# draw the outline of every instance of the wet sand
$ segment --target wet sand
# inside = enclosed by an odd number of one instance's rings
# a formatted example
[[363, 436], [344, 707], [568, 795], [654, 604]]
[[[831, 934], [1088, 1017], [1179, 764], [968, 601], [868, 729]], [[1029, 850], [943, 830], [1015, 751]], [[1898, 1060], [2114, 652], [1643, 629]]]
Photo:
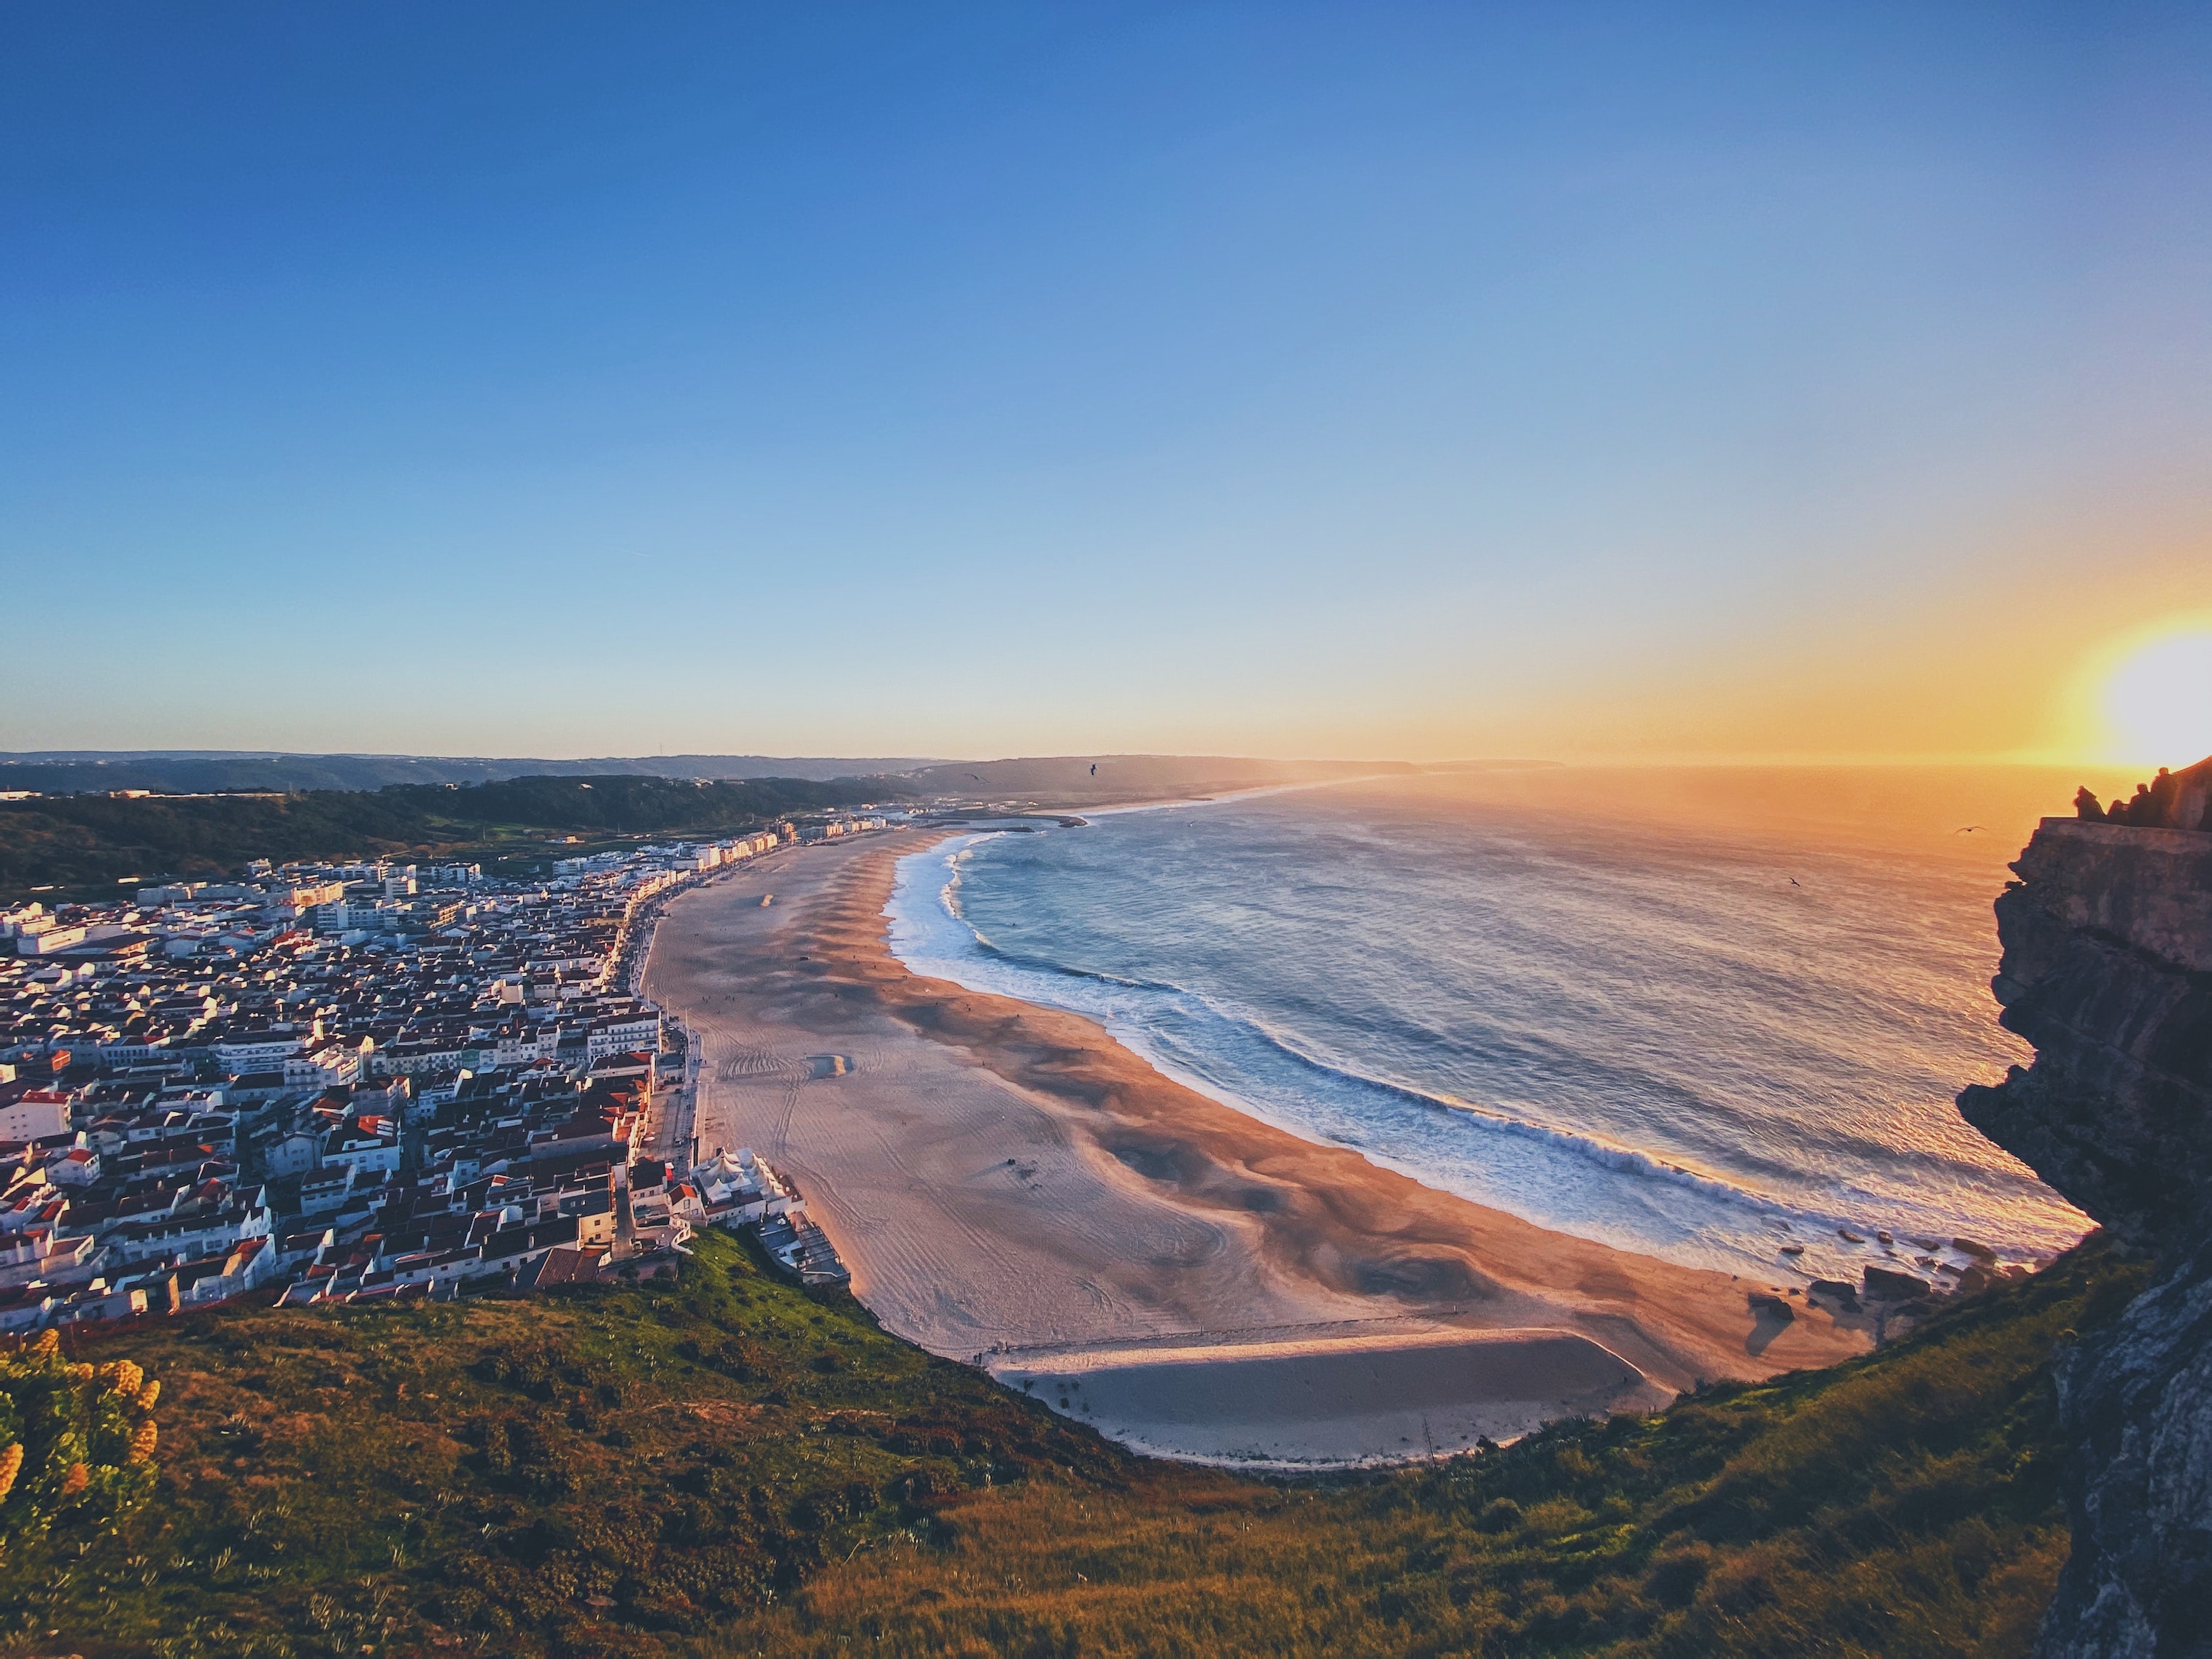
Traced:
[[1136, 1449], [1216, 1464], [1271, 1469], [1395, 1461], [1511, 1438], [1540, 1420], [1599, 1413], [1634, 1401], [1649, 1384], [1626, 1361], [1581, 1334], [1562, 1329], [1345, 1335], [1225, 1346], [1086, 1352], [1037, 1370], [1016, 1364], [999, 1369], [999, 1376]]
[[702, 1048], [696, 1124], [702, 1153], [747, 1145], [792, 1175], [854, 1273], [854, 1290], [890, 1330], [941, 1354], [975, 1362], [1058, 1404], [1135, 1447], [1168, 1455], [1289, 1467], [1419, 1455], [1511, 1436], [1565, 1414], [1653, 1408], [1695, 1382], [1826, 1364], [1867, 1347], [1866, 1330], [1800, 1304], [1793, 1322], [1755, 1316], [1747, 1297], [1767, 1285], [1674, 1266], [1545, 1231], [1258, 1122], [1164, 1078], [1087, 1019], [914, 975], [889, 954], [883, 915], [896, 861], [942, 835], [913, 830], [778, 852], [672, 901], [653, 938], [644, 988], [690, 1027]]

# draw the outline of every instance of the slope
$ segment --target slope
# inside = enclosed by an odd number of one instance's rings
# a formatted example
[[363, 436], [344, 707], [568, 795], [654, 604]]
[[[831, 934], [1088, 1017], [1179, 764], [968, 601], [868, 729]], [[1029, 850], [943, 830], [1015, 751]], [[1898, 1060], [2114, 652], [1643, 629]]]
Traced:
[[50, 1537], [5, 1544], [0, 1651], [165, 1656], [477, 1652], [524, 1655], [1258, 1653], [2018, 1655], [2026, 1652], [2068, 1546], [2050, 1367], [2054, 1344], [2106, 1322], [2142, 1277], [2093, 1241], [2033, 1279], [1958, 1301], [1905, 1340], [1833, 1370], [1700, 1394], [1656, 1416], [1565, 1425], [1503, 1450], [1357, 1480], [1275, 1484], [1139, 1460], [967, 1369], [931, 1358], [885, 1336], [849, 1297], [791, 1288], [716, 1236], [679, 1284], [433, 1308], [283, 1311], [240, 1307], [145, 1324], [82, 1345], [86, 1360], [131, 1359], [162, 1381], [159, 1485], [119, 1525], [64, 1513]]

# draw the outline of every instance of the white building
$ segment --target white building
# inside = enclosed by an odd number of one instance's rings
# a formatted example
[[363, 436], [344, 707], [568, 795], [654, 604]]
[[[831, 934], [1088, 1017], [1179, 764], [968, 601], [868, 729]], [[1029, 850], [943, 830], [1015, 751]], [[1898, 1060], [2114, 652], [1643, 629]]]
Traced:
[[215, 1059], [226, 1075], [235, 1076], [258, 1071], [282, 1071], [288, 1059], [299, 1052], [302, 1045], [298, 1036], [273, 1034], [243, 1041], [219, 1042], [214, 1048]]
[[48, 1139], [70, 1133], [71, 1124], [70, 1103], [67, 1096], [50, 1091], [33, 1091], [20, 1097], [13, 1103], [0, 1109], [0, 1140], [24, 1140]]
[[658, 1053], [661, 1043], [660, 1016], [656, 1009], [631, 1015], [617, 1016], [593, 1022], [587, 1036], [586, 1059], [595, 1060], [611, 1054], [634, 1052]]

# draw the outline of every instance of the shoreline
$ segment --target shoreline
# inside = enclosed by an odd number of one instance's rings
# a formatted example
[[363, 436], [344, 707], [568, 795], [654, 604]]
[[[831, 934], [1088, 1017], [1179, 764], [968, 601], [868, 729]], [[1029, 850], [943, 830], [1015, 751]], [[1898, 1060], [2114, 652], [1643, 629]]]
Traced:
[[[1583, 1109], [1614, 1078], [1584, 1079], [1577, 1100], [1537, 1088], [1522, 1098], [1510, 1077], [1488, 1083], [1510, 1104], [1492, 1104], [1474, 1072], [1468, 1095], [1413, 1054], [1362, 1056], [1358, 1033], [1269, 1015], [1271, 985], [1234, 976], [1253, 967], [1217, 963], [1194, 981], [1160, 957], [1117, 957], [1115, 945], [1089, 936], [1073, 957], [1049, 939], [1024, 942], [1023, 905], [1008, 913], [969, 884], [1000, 858], [1025, 862], [1019, 843], [996, 844], [993, 826], [963, 827], [963, 833], [903, 857], [887, 914], [894, 952], [912, 972], [1088, 1018], [1172, 1081], [1309, 1142], [1354, 1148], [1371, 1162], [1478, 1206], [1509, 1211], [1539, 1227], [1676, 1264], [1805, 1287], [1821, 1279], [1857, 1282], [1866, 1267], [1960, 1274], [1982, 1261], [1985, 1246], [2005, 1265], [2033, 1270], [2078, 1242], [2090, 1224], [2014, 1160], [1959, 1129], [1947, 1097], [1925, 1127], [1975, 1145], [1914, 1144], [1922, 1124], [1909, 1111], [1867, 1125], [1868, 1134], [1902, 1130], [1858, 1171], [1842, 1146], [1798, 1157], [1785, 1146], [1738, 1162], [1715, 1133], [1619, 1139], [1617, 1115]], [[1859, 1088], [1924, 1056], [1893, 1048], [1883, 1068], [1866, 1064], [1860, 1047], [1808, 1029], [1806, 1055], [1826, 1054]], [[1953, 981], [1909, 1009], [1923, 1027], [1875, 1037], [1957, 1044]], [[1990, 1080], [2003, 1072], [2001, 1052], [1966, 1048], [1916, 1073], [1908, 1087], [1917, 1096], [1934, 1076]], [[1128, 861], [1073, 854], [1077, 894]], [[1560, 994], [1571, 997], [1608, 969], [1602, 959], [1571, 970]], [[1796, 1127], [1754, 1109], [1745, 1129], [1795, 1134]], [[1707, 1079], [1694, 1073], [1673, 1081], [1692, 1091]], [[1552, 1030], [1549, 1040], [1576, 1042], [1579, 1034]]]
[[[646, 966], [648, 992], [688, 1026], [701, 1050], [695, 1115], [702, 1150], [749, 1144], [794, 1176], [854, 1273], [854, 1291], [894, 1334], [1050, 1395], [1115, 1352], [1114, 1437], [1155, 1454], [1261, 1467], [1240, 1451], [1268, 1449], [1281, 1467], [1342, 1467], [1444, 1453], [1595, 1410], [1650, 1410], [1696, 1383], [1828, 1364], [1870, 1346], [1870, 1325], [1798, 1304], [1793, 1321], [1754, 1316], [1748, 1297], [1770, 1286], [1585, 1243], [1429, 1188], [1342, 1148], [1310, 1143], [1182, 1085], [1084, 1018], [914, 975], [890, 953], [884, 915], [896, 860], [963, 831], [894, 831], [839, 847], [780, 851], [668, 904]], [[1368, 1365], [1359, 1422], [1299, 1413], [1258, 1384], [1281, 1373], [1318, 1400], [1350, 1357], [1398, 1355]], [[1510, 1351], [1534, 1367], [1508, 1396], [1468, 1356]], [[820, 1079], [807, 1060], [827, 1052], [848, 1058], [844, 1075]], [[1262, 1395], [1276, 1401], [1258, 1422], [1237, 1414]]]

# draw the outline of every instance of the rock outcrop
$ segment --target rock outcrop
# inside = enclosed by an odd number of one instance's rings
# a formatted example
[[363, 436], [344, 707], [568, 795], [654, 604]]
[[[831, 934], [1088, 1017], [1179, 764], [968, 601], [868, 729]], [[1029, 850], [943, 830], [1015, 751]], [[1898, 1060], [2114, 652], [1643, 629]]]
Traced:
[[2154, 1284], [2110, 1328], [2063, 1356], [2058, 1367], [2061, 1418], [2075, 1449], [2068, 1483], [2074, 1549], [2045, 1622], [2039, 1651], [2051, 1659], [2212, 1655], [2212, 831], [2155, 826], [2202, 815], [2201, 785], [2209, 762], [2137, 793], [2143, 812], [2045, 820], [2014, 869], [2021, 878], [1996, 902], [2002, 961], [1993, 986], [2004, 1025], [2035, 1045], [2036, 1062], [1994, 1088], [1970, 1087], [1959, 1097], [1961, 1114], [2124, 1243], [2158, 1258]]
[[2119, 1237], [2135, 1247], [2161, 1249], [2201, 1231], [2212, 1217], [2212, 835], [2047, 818], [2014, 867], [2021, 877], [1996, 902], [2002, 957], [1992, 988], [2003, 1010], [2000, 1022], [2036, 1047], [2036, 1063], [1996, 1088], [1969, 1088], [1959, 1098], [1962, 1115]]

